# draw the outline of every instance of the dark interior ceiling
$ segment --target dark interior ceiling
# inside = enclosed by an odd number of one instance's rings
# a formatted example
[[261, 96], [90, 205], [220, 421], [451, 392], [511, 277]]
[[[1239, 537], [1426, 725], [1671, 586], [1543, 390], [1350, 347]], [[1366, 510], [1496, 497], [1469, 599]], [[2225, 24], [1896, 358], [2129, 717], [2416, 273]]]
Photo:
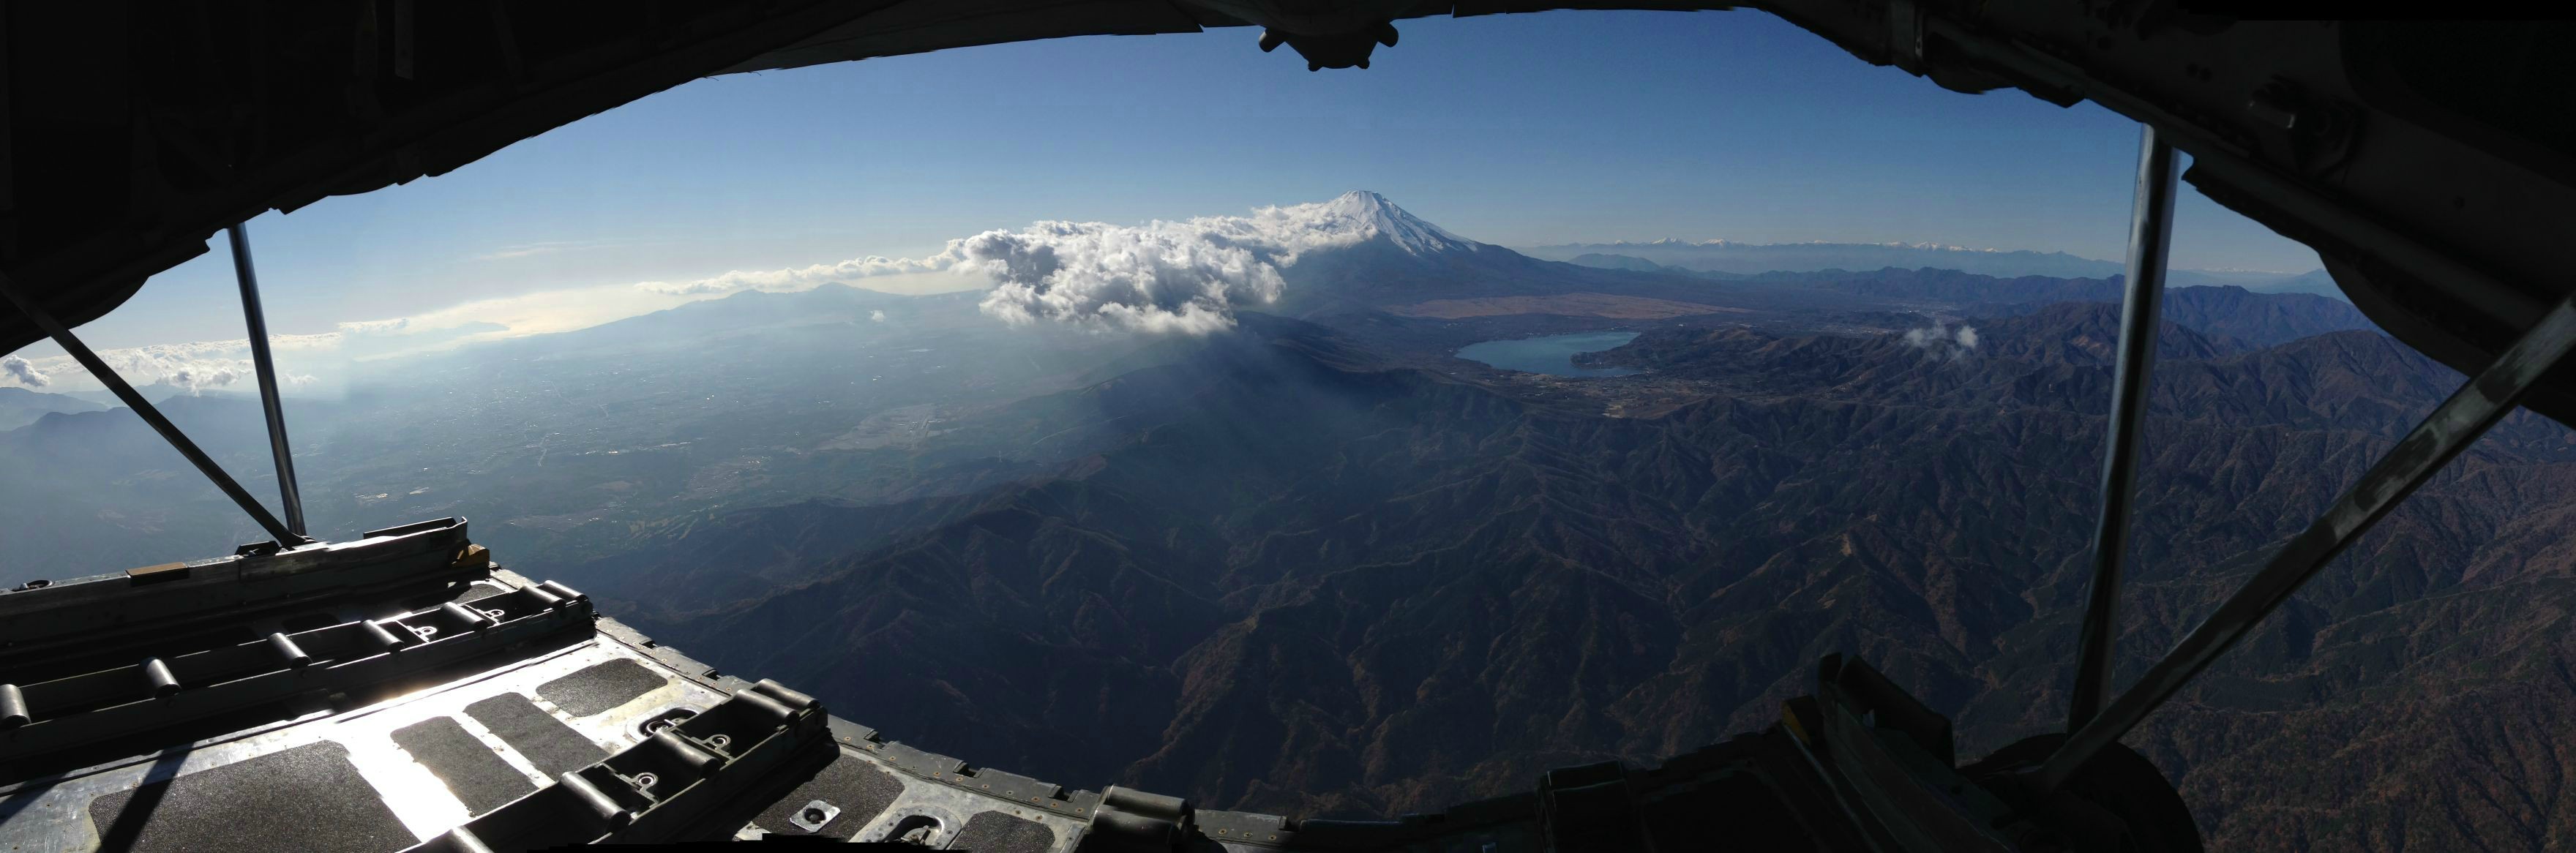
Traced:
[[[1576, 8], [1719, 9], [1718, 4], [1372, 0], [629, 0], [361, 0], [357, 2], [20, 3], [1, 8], [0, 263], [15, 289], [77, 326], [127, 300], [147, 277], [205, 251], [214, 231], [261, 213], [448, 172], [518, 140], [701, 76], [1068, 35], [1190, 32], [1216, 26], [1263, 26], [1318, 65], [1364, 61], [1390, 19]], [[2456, 369], [2473, 374], [2576, 284], [2576, 112], [2576, 55], [2563, 50], [2576, 24], [2260, 21], [2196, 15], [2183, 0], [1764, 0], [1733, 5], [1771, 12], [1831, 40], [1864, 61], [1898, 67], [1960, 92], [2015, 88], [2062, 105], [2088, 99], [2160, 129], [2195, 161], [2185, 178], [2212, 198], [2320, 251], [2343, 291], [2388, 332]], [[2526, 401], [2533, 409], [2576, 424], [2576, 373], [2561, 371]], [[0, 353], [43, 337], [26, 318], [0, 311]]]

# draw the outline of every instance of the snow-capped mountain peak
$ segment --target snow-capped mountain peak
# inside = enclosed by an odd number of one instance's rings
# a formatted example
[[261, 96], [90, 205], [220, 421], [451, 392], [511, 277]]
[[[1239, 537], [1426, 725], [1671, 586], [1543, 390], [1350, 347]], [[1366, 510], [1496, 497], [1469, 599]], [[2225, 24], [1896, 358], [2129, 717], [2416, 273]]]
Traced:
[[1322, 204], [1318, 214], [1331, 221], [1326, 228], [1335, 231], [1345, 230], [1367, 237], [1383, 237], [1409, 253], [1419, 255], [1475, 250], [1478, 244], [1455, 235], [1410, 214], [1375, 192], [1354, 190]]

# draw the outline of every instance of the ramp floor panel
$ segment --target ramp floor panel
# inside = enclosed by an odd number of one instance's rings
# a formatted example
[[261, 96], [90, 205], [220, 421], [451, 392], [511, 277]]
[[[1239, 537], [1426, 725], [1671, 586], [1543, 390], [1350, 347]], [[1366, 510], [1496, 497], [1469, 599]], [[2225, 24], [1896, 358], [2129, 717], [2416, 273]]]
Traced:
[[101, 839], [102, 853], [189, 851], [196, 853], [315, 853], [401, 850], [418, 842], [349, 760], [349, 752], [338, 743], [323, 741], [96, 797], [88, 810]]
[[483, 814], [537, 789], [529, 779], [451, 717], [442, 716], [394, 730], [390, 736], [397, 745], [437, 776], [473, 816]]
[[557, 718], [536, 706], [533, 701], [518, 693], [506, 693], [466, 705], [467, 714], [525, 757], [540, 771], [550, 777], [581, 768], [605, 758], [608, 753]]
[[537, 696], [555, 705], [566, 713], [576, 717], [588, 716], [608, 711], [669, 683], [669, 679], [630, 659], [621, 658], [591, 666], [541, 685], [536, 689]]
[[994, 811], [984, 811], [971, 817], [951, 844], [949, 849], [977, 851], [981, 853], [1047, 853], [1054, 845], [1055, 835], [1042, 824]]

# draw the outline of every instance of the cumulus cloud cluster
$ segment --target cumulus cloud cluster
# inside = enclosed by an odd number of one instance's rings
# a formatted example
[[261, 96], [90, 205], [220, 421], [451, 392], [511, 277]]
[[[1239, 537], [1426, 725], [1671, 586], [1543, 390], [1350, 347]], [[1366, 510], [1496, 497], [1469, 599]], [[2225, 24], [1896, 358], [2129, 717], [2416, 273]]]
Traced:
[[[255, 382], [256, 375], [245, 338], [102, 350], [96, 352], [100, 359], [129, 383], [137, 386], [168, 385], [193, 393]], [[0, 359], [0, 372], [29, 387], [42, 387], [52, 384], [56, 373], [87, 375], [87, 371], [66, 355], [33, 360], [12, 356]], [[334, 333], [311, 335], [279, 335], [270, 337], [273, 352], [324, 350], [339, 347], [341, 335]], [[280, 369], [279, 381], [290, 386], [314, 382], [313, 376]]]
[[1908, 330], [1901, 338], [1907, 344], [1953, 360], [1964, 358], [1971, 354], [1978, 344], [1979, 334], [1973, 326], [1962, 324], [1954, 328], [1937, 321], [1933, 326]]
[[660, 294], [703, 295], [748, 290], [786, 291], [879, 276], [945, 272], [988, 276], [995, 286], [980, 308], [1013, 325], [1050, 321], [1107, 330], [1203, 334], [1232, 326], [1234, 309], [1275, 301], [1285, 285], [1279, 271], [1310, 250], [1350, 245], [1384, 233], [1413, 251], [1461, 240], [1401, 213], [1372, 193], [1351, 193], [1327, 202], [1257, 209], [1247, 216], [1219, 216], [1121, 226], [1097, 222], [1041, 221], [1019, 230], [995, 230], [950, 241], [941, 253], [918, 259], [870, 257], [793, 269], [735, 272], [696, 281], [639, 283], [637, 288]]
[[[167, 383], [193, 392], [227, 386], [253, 376], [245, 340], [166, 344], [98, 351], [99, 358], [130, 383], [139, 386]], [[80, 369], [66, 357], [63, 367], [74, 370]]]
[[15, 356], [0, 357], [0, 371], [21, 385], [32, 388], [46, 387], [51, 384], [51, 378], [44, 372], [37, 369], [26, 359]]
[[985, 312], [1016, 325], [1048, 320], [1108, 329], [1204, 334], [1233, 326], [1233, 309], [1276, 301], [1285, 286], [1280, 271], [1308, 251], [1354, 244], [1380, 233], [1397, 230], [1381, 199], [1354, 193], [1330, 202], [1258, 209], [1248, 216], [1205, 217], [1124, 226], [1103, 223], [1041, 222], [1019, 231], [991, 231], [951, 243], [946, 254], [959, 258], [957, 266], [991, 275], [997, 286], [980, 305]]
[[1293, 262], [1295, 250], [1263, 234], [1227, 234], [1238, 221], [1195, 220], [1120, 226], [1098, 223], [1042, 222], [1017, 232], [992, 231], [952, 243], [950, 252], [962, 256], [961, 264], [991, 276], [997, 286], [980, 304], [983, 311], [1015, 325], [1047, 320], [1123, 330], [1204, 334], [1232, 326], [1234, 307], [1274, 301], [1285, 286], [1277, 265]]

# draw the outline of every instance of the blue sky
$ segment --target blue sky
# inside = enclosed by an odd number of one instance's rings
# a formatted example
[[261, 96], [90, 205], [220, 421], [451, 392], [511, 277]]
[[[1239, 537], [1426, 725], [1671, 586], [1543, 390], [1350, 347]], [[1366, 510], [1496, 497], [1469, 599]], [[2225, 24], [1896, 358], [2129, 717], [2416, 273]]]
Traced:
[[[1369, 188], [1462, 236], [1508, 245], [1671, 237], [1752, 241], [1911, 241], [2121, 257], [2138, 133], [2133, 123], [2091, 105], [2062, 109], [2016, 92], [1958, 95], [1894, 69], [1864, 64], [1819, 38], [1762, 13], [1554, 13], [1407, 21], [1400, 46], [1380, 49], [1373, 69], [1308, 72], [1292, 52], [1258, 53], [1253, 30], [1023, 43], [696, 81], [522, 142], [448, 175], [256, 219], [251, 225], [274, 332], [325, 333], [348, 321], [474, 314], [458, 304], [520, 297], [517, 326], [538, 312], [585, 305], [554, 325], [665, 306], [597, 304], [632, 283], [935, 252], [950, 238], [1047, 219], [1126, 221], [1234, 213]], [[122, 310], [82, 330], [100, 348], [239, 338], [238, 307], [221, 241], [211, 253], [159, 277]], [[2186, 191], [2173, 259], [2182, 268], [2313, 269], [2315, 255]]]

